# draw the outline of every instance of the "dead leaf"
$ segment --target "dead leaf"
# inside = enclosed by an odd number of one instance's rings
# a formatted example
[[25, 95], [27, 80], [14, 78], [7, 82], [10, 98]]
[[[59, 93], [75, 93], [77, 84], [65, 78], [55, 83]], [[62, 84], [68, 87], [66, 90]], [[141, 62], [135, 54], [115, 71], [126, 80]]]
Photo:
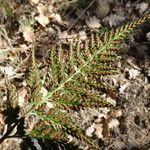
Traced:
[[35, 37], [33, 28], [30, 26], [22, 26], [23, 38], [24, 36], [25, 41], [30, 42], [30, 43], [34, 42]]
[[60, 15], [58, 14], [52, 13], [50, 16], [50, 18], [54, 19], [52, 20], [59, 22], [57, 23], [62, 23], [62, 20]]
[[121, 24], [119, 23], [121, 23], [127, 18], [125, 16], [117, 14], [111, 14], [111, 15], [105, 18], [104, 17], [104, 22], [108, 22], [111, 27], [116, 26]]
[[109, 7], [110, 3], [109, 5], [110, 2], [107, 0], [98, 0], [96, 1], [97, 5], [97, 8], [96, 6], [95, 12], [97, 15], [97, 16], [101, 17], [105, 17], [108, 13], [110, 8]]
[[90, 17], [89, 20], [86, 20], [87, 25], [89, 26], [87, 27], [94, 28], [100, 28], [101, 27], [100, 20], [95, 17], [97, 16], [92, 16], [94, 17]]
[[103, 117], [102, 118], [101, 124], [102, 123], [103, 124], [102, 129], [103, 127], [102, 134], [104, 138], [108, 138], [110, 135], [108, 127], [108, 119]]
[[47, 9], [43, 4], [39, 4], [37, 7], [37, 8], [39, 15], [40, 16], [36, 16], [35, 19], [37, 21], [44, 27], [46, 27], [46, 25], [48, 25], [50, 21], [48, 16], [47, 13]]
[[116, 101], [110, 97], [108, 97], [107, 96], [106, 101], [113, 106], [116, 106]]
[[27, 94], [27, 90], [25, 88], [23, 89], [19, 92], [18, 100], [18, 104], [21, 108], [22, 107], [25, 105], [25, 98]]
[[46, 88], [42, 87], [41, 88], [40, 92], [43, 96], [44, 98], [46, 96], [48, 92]]
[[109, 129], [113, 129], [118, 127], [120, 123], [119, 123], [118, 119], [112, 119], [108, 124]]
[[136, 9], [138, 9], [140, 13], [141, 14], [145, 12], [149, 7], [149, 4], [145, 2], [143, 2], [139, 4], [138, 3]]
[[103, 125], [101, 124], [96, 124], [95, 127], [95, 133], [97, 137], [103, 139], [103, 133], [102, 135], [103, 129]]
[[55, 104], [54, 106], [54, 103], [46, 101], [46, 106], [50, 109], [54, 108]]
[[149, 31], [146, 35], [148, 41], [150, 41], [150, 33]]
[[0, 66], [0, 71], [2, 74], [6, 74], [8, 78], [10, 78], [15, 75], [16, 75], [16, 73], [13, 67], [9, 65], [8, 65], [4, 67], [2, 66]]
[[95, 129], [94, 128], [94, 124], [92, 125], [87, 129], [86, 130], [86, 135], [90, 137], [92, 137], [92, 133], [93, 133]]
[[111, 116], [116, 118], [122, 116], [122, 111], [120, 110], [114, 110], [112, 111], [111, 112]]
[[62, 31], [64, 32], [59, 32], [58, 35], [59, 39], [64, 39], [62, 40], [66, 39], [71, 42], [73, 39], [77, 37], [77, 34], [73, 34], [69, 35], [67, 31]]
[[31, 2], [35, 3], [33, 4], [38, 4], [39, 2], [39, 0], [31, 0]]
[[131, 70], [130, 68], [128, 72], [129, 76], [128, 78], [130, 79], [134, 79], [138, 76], [140, 75], [140, 71], [137, 70], [132, 68]]
[[122, 85], [121, 85], [119, 89], [119, 93], [124, 93], [125, 90], [129, 84], [130, 83], [126, 83]]
[[87, 36], [85, 31], [80, 31], [79, 33], [79, 37], [82, 41], [83, 40], [87, 39]]

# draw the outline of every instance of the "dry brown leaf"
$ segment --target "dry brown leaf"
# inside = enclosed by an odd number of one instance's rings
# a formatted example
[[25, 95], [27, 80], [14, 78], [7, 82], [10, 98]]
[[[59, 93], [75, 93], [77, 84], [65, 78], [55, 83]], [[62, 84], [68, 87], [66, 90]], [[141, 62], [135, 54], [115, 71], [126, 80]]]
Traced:
[[116, 26], [121, 24], [119, 23], [121, 23], [127, 18], [121, 14], [112, 14], [104, 18], [104, 22], [108, 22], [111, 27]]
[[112, 99], [111, 97], [107, 97], [106, 100], [108, 103], [114, 106], [116, 106], [116, 100]]
[[34, 42], [35, 37], [33, 28], [30, 26], [22, 26], [23, 38], [24, 36], [25, 41], [33, 43], [31, 42]]
[[96, 10], [95, 8], [95, 14], [96, 12], [97, 16], [101, 17], [105, 17], [109, 12], [110, 6], [109, 8], [110, 2], [110, 0], [109, 1], [107, 0], [96, 0], [97, 6]]
[[124, 83], [126, 84], [120, 85], [119, 92], [120, 93], [124, 93], [124, 92], [127, 87], [128, 85], [129, 87], [129, 83]]
[[0, 72], [7, 75], [8, 78], [10, 78], [15, 75], [16, 75], [15, 69], [10, 65], [8, 65], [4, 67], [2, 66], [0, 66]]
[[140, 71], [137, 70], [132, 68], [133, 69], [129, 69], [128, 71], [129, 77], [127, 78], [132, 79], [136, 79], [136, 77], [140, 75]]
[[99, 19], [96, 18], [96, 16], [92, 16], [94, 17], [90, 17], [89, 20], [86, 20], [87, 25], [91, 28], [100, 28], [101, 26]]
[[25, 98], [27, 94], [27, 89], [23, 88], [25, 89], [22, 89], [19, 93], [18, 100], [18, 104], [21, 108], [22, 107], [25, 105]]
[[50, 21], [48, 16], [47, 13], [47, 9], [43, 4], [39, 4], [37, 7], [37, 8], [39, 15], [40, 16], [36, 16], [35, 19], [37, 21], [44, 27], [46, 27], [46, 25], [48, 25]]
[[146, 35], [148, 41], [150, 41], [150, 33], [149, 31]]
[[149, 4], [145, 2], [141, 2], [143, 3], [137, 4], [136, 9], [138, 9], [140, 14], [144, 13], [147, 9], [148, 11], [149, 5]]
[[120, 110], [114, 110], [112, 111], [111, 112], [111, 116], [117, 118], [117, 117], [121, 117], [122, 115], [122, 111]]
[[87, 36], [85, 31], [80, 31], [79, 33], [79, 37], [82, 41], [83, 40], [87, 39]]
[[118, 127], [120, 123], [119, 123], [118, 119], [111, 119], [111, 120], [108, 125], [109, 129], [113, 129]]
[[52, 13], [50, 17], [51, 18], [55, 21], [60, 22], [58, 23], [62, 23], [62, 20], [60, 15], [56, 13], [57, 14], [53, 13]]
[[39, 0], [31, 0], [31, 2], [35, 3], [33, 4], [38, 4], [39, 2]]
[[103, 125], [101, 124], [96, 124], [95, 127], [95, 135], [99, 138], [103, 139], [103, 133], [102, 135], [103, 129]]
[[102, 121], [100, 122], [104, 125], [102, 126], [103, 128], [102, 134], [104, 138], [108, 138], [110, 135], [108, 127], [108, 119], [104, 117], [102, 117]]
[[90, 137], [92, 137], [92, 135], [95, 129], [95, 124], [92, 125], [88, 128], [86, 130], [86, 135]]

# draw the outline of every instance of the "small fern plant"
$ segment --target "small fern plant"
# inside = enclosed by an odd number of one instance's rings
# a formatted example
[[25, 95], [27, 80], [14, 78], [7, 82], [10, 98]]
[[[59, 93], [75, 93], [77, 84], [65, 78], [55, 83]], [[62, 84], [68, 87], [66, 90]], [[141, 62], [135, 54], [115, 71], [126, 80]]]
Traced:
[[[50, 53], [49, 70], [44, 79], [46, 81], [43, 83], [41, 82], [42, 76], [40, 73], [39, 67], [36, 58], [35, 60], [34, 49], [31, 58], [32, 62], [30, 66], [30, 71], [28, 79], [28, 91], [27, 102], [26, 106], [22, 109], [18, 107], [14, 107], [10, 104], [3, 112], [6, 116], [7, 123], [10, 122], [9, 128], [0, 140], [2, 142], [11, 135], [12, 131], [17, 127], [17, 131], [12, 137], [20, 137], [25, 138], [29, 137], [39, 139], [51, 140], [54, 143], [64, 148], [68, 143], [68, 134], [78, 139], [88, 145], [90, 149], [99, 149], [98, 145], [92, 140], [86, 136], [84, 132], [74, 120], [71, 116], [74, 111], [81, 108], [94, 107], [101, 107], [109, 104], [101, 97], [101, 93], [106, 91], [115, 92], [109, 86], [104, 84], [101, 79], [101, 76], [110, 75], [114, 74], [117, 72], [115, 67], [112, 64], [117, 61], [117, 53], [120, 48], [121, 43], [139, 26], [145, 22], [145, 21], [150, 19], [150, 15], [148, 14], [142, 18], [131, 22], [125, 25], [114, 30], [109, 31], [104, 34], [102, 39], [100, 39], [98, 34], [91, 35], [91, 38], [85, 41], [78, 41], [76, 44], [72, 43], [69, 44], [70, 48], [67, 52], [62, 48], [51, 48]], [[30, 131], [27, 132], [25, 124], [26, 122], [31, 116], [37, 119], [32, 127], [30, 127]], [[44, 95], [40, 92], [42, 87], [44, 87], [47, 89], [47, 93]], [[16, 117], [16, 119], [10, 119], [13, 113]], [[9, 113], [8, 113], [11, 107], [11, 114]]]

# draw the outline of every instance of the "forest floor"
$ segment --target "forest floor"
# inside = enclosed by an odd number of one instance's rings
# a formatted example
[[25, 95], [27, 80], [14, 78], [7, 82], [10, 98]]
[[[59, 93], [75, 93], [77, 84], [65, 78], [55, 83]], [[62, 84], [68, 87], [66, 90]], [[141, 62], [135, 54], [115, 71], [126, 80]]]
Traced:
[[[47, 59], [47, 52], [53, 44], [60, 40], [64, 41], [78, 36], [82, 39], [86, 39], [87, 35], [89, 31], [99, 31], [99, 29], [108, 28], [115, 28], [128, 22], [141, 17], [146, 14], [150, 13], [150, 4], [149, 0], [133, 0], [129, 1], [123, 0], [96, 0], [94, 1], [76, 0], [15, 0], [9, 4], [8, 0], [6, 0], [3, 5], [0, 6], [0, 91], [0, 103], [6, 100], [6, 96], [1, 89], [5, 86], [4, 74], [6, 74], [8, 78], [18, 89], [19, 96], [25, 99], [25, 92], [23, 87], [25, 86], [25, 73], [27, 69], [26, 64], [31, 49], [36, 40], [36, 42], [38, 51], [36, 53], [36, 58], [44, 64], [45, 59]], [[114, 99], [111, 99], [104, 94], [103, 96], [115, 107], [115, 111], [113, 111], [109, 107], [83, 110], [81, 110], [74, 115], [78, 123], [81, 124], [87, 135], [98, 141], [101, 149], [106, 150], [150, 150], [150, 24], [145, 24], [126, 40], [124, 44], [128, 49], [122, 52], [121, 51], [120, 60], [117, 64], [119, 73], [116, 75], [104, 77], [104, 81], [113, 86], [118, 91], [118, 98]], [[31, 149], [27, 146], [25, 146], [23, 141], [17, 138], [5, 140], [0, 146], [1, 150], [14, 150]], [[102, 133], [104, 126], [98, 120], [99, 117], [107, 115], [110, 119], [108, 124], [113, 127], [109, 130], [109, 135], [105, 137]], [[4, 119], [2, 114], [0, 114], [0, 136], [4, 131]], [[93, 126], [93, 123], [97, 123], [97, 126]]]

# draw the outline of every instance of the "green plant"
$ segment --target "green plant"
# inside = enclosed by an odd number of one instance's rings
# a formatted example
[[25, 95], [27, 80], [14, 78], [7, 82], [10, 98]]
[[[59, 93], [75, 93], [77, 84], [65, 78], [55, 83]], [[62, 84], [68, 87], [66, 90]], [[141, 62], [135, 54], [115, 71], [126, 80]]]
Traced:
[[[37, 61], [34, 54], [34, 48], [32, 54], [32, 62], [30, 66], [30, 71], [28, 81], [28, 88], [27, 107], [21, 110], [18, 106], [14, 107], [11, 105], [4, 111], [6, 115], [8, 110], [12, 109], [12, 113], [17, 111], [14, 115], [16, 119], [10, 121], [11, 123], [10, 128], [0, 140], [0, 142], [7, 138], [15, 127], [17, 127], [17, 131], [12, 137], [33, 137], [39, 139], [50, 139], [54, 141], [58, 144], [63, 145], [67, 144], [67, 140], [68, 135], [71, 135], [86, 143], [92, 149], [99, 149], [97, 145], [88, 137], [85, 135], [83, 130], [76, 124], [71, 115], [75, 109], [90, 107], [96, 107], [108, 105], [106, 101], [101, 98], [100, 92], [109, 91], [114, 93], [114, 90], [107, 85], [102, 82], [100, 77], [106, 75], [111, 75], [116, 73], [116, 68], [114, 68], [112, 64], [117, 61], [117, 52], [120, 48], [122, 42], [139, 26], [146, 21], [150, 19], [150, 15], [147, 15], [142, 18], [134, 21], [114, 30], [109, 31], [104, 34], [102, 39], [100, 40], [98, 34], [92, 34], [90, 39], [84, 42], [78, 41], [76, 44], [70, 43], [70, 50], [66, 52], [61, 47], [59, 48], [53, 47], [50, 52], [49, 72], [45, 78], [47, 82], [41, 83], [41, 77], [40, 72]], [[36, 122], [33, 128], [29, 133], [25, 133], [23, 125], [24, 125], [24, 121], [32, 114], [36, 117]], [[42, 87], [45, 87], [48, 91], [45, 96], [40, 92]], [[16, 115], [20, 112], [20, 116]], [[8, 114], [7, 121], [10, 116]], [[49, 108], [47, 104], [51, 105]], [[10, 90], [8, 87], [8, 91]]]

